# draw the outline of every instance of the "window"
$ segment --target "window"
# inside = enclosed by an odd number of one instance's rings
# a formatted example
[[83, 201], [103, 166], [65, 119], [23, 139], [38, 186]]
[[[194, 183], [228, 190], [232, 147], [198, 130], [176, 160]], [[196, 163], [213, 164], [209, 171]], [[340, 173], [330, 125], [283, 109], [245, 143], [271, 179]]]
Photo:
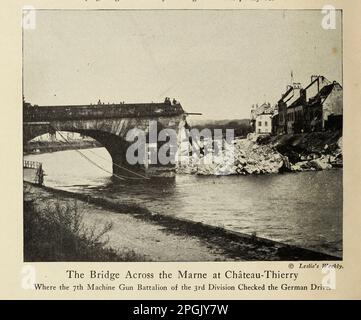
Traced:
[[268, 126], [268, 122], [266, 120], [265, 122], [265, 126], [267, 127]]
[[262, 126], [262, 122], [260, 120], [258, 123], [258, 126]]

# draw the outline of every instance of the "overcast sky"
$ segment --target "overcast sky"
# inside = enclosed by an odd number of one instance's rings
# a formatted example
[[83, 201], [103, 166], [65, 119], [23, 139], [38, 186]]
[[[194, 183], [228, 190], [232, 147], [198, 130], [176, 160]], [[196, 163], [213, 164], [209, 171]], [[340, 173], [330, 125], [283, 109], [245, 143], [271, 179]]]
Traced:
[[33, 104], [44, 105], [83, 104], [95, 103], [100, 99], [105, 102], [162, 102], [166, 96], [178, 99], [187, 112], [203, 112], [203, 118], [223, 119], [248, 118], [251, 105], [268, 101], [274, 104], [290, 82], [291, 69], [296, 82], [308, 83], [312, 74], [320, 74], [342, 83], [341, 15], [337, 16], [337, 30], [324, 30], [321, 26], [322, 15], [320, 11], [237, 10], [233, 11], [178, 10], [174, 11], [37, 11], [35, 30], [24, 30], [24, 92], [26, 100]]

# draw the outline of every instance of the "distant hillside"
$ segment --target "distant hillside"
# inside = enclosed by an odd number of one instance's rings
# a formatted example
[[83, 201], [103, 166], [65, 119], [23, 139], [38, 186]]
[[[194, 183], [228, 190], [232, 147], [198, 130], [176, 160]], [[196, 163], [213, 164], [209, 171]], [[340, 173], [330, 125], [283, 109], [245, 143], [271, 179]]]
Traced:
[[233, 119], [215, 120], [193, 119], [189, 122], [192, 128], [196, 128], [200, 130], [207, 128], [212, 130], [217, 129], [222, 129], [225, 134], [225, 129], [234, 129], [235, 137], [245, 137], [248, 133], [252, 132], [252, 128], [250, 124], [250, 119]]

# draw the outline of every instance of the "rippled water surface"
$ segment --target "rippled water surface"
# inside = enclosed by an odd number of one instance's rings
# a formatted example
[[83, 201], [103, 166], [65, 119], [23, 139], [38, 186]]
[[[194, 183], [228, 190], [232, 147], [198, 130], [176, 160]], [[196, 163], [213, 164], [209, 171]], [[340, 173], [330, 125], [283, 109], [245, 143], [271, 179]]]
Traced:
[[[112, 178], [110, 173], [101, 170], [83, 158], [75, 151], [70, 150], [38, 155], [29, 155], [24, 158], [42, 162], [46, 174], [45, 185], [64, 190], [100, 195], [123, 202], [136, 203], [154, 212], [177, 216], [213, 225], [240, 232], [247, 233], [299, 246], [340, 256], [342, 255], [342, 170], [334, 170], [277, 175], [208, 177], [181, 175], [173, 179], [137, 180], [121, 180]], [[111, 173], [112, 169], [109, 153], [103, 148], [81, 150], [80, 151]]]

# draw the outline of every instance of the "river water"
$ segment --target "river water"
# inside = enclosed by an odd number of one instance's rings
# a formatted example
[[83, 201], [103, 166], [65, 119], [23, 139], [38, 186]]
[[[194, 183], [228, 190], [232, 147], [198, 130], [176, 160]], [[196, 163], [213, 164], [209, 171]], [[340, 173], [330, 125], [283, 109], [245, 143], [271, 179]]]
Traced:
[[84, 159], [80, 154], [73, 150], [25, 156], [26, 160], [41, 161], [46, 175], [44, 180], [45, 186], [75, 192], [100, 195], [113, 200], [140, 205], [147, 208], [153, 212], [171, 215], [226, 228], [231, 230], [258, 236], [342, 257], [342, 169], [313, 172], [308, 172], [277, 175], [227, 176], [216, 176], [208, 177], [185, 175], [180, 175], [173, 179], [129, 180], [120, 180], [111, 176], [112, 166], [110, 156], [104, 148], [80, 150], [80, 151], [109, 172], [105, 172]]

